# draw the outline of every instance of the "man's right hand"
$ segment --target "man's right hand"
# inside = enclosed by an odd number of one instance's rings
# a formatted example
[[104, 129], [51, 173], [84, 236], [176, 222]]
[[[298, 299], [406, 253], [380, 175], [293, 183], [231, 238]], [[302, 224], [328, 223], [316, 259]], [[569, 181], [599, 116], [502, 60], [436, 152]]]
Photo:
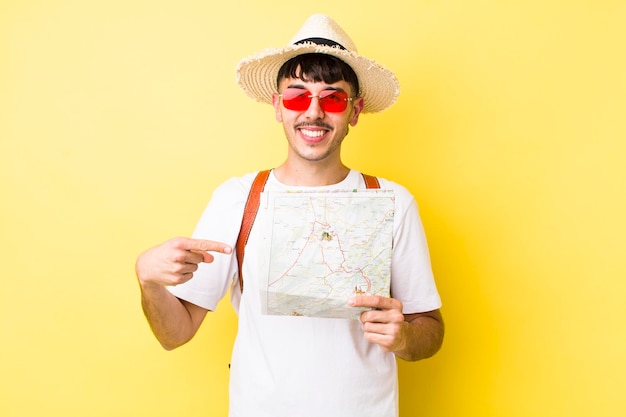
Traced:
[[206, 240], [178, 237], [169, 240], [142, 253], [136, 261], [136, 273], [142, 287], [147, 287], [155, 285], [162, 286], [174, 286], [190, 280], [201, 262], [210, 263], [214, 260], [213, 252], [228, 254], [232, 253], [232, 248], [223, 243]]

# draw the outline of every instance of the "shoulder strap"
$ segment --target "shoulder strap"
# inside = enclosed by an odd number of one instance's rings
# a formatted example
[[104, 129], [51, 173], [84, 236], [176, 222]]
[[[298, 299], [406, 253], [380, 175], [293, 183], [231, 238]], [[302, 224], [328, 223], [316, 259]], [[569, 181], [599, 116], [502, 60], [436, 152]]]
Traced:
[[238, 263], [240, 291], [243, 291], [243, 280], [242, 269], [245, 247], [260, 204], [260, 194], [263, 190], [269, 176], [270, 170], [259, 171], [252, 184], [244, 209], [241, 228], [239, 234], [236, 245], [236, 252]]
[[[259, 171], [252, 184], [244, 209], [241, 228], [239, 234], [236, 245], [236, 254], [238, 262], [239, 274], [239, 282], [241, 291], [243, 292], [243, 279], [242, 268], [245, 249], [251, 229], [257, 214], [260, 203], [260, 194], [263, 190], [269, 176], [270, 170]], [[367, 189], [380, 189], [380, 184], [377, 177], [372, 176], [362, 173]]]
[[366, 188], [371, 189], [378, 189], [380, 188], [380, 184], [378, 178], [374, 176], [367, 175], [362, 173], [366, 186]]

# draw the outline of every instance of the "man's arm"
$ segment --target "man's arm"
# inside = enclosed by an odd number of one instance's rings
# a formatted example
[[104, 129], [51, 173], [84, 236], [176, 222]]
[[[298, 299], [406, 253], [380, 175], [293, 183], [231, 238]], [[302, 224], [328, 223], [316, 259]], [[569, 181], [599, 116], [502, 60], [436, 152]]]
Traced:
[[433, 356], [442, 346], [444, 334], [444, 325], [442, 316], [440, 310], [434, 310], [429, 312], [409, 314], [405, 315], [405, 320], [402, 325], [401, 336], [398, 338], [396, 347], [393, 350], [396, 356], [408, 361], [415, 361]]
[[170, 350], [180, 346], [189, 341], [197, 331], [208, 310], [177, 298], [167, 290], [166, 286], [180, 284], [190, 280], [201, 262], [212, 262], [214, 258], [208, 251], [231, 253], [231, 248], [221, 243], [203, 240], [184, 238], [175, 238], [148, 250], [139, 256], [136, 263], [136, 273], [140, 285], [143, 310], [154, 334], [164, 348]]
[[357, 296], [350, 299], [350, 305], [357, 307], [369, 307], [374, 309], [362, 313], [360, 318], [366, 339], [381, 346], [385, 350], [393, 353], [397, 356], [408, 361], [415, 361], [433, 356], [440, 348], [443, 342], [444, 332], [444, 325], [441, 313], [438, 309], [428, 312], [402, 315], [402, 304], [399, 300], [378, 296]]
[[173, 295], [163, 286], [157, 286], [147, 287], [140, 284], [142, 308], [149, 324], [156, 338], [166, 350], [172, 350], [186, 343], [194, 336], [207, 312], [207, 310], [177, 298]]

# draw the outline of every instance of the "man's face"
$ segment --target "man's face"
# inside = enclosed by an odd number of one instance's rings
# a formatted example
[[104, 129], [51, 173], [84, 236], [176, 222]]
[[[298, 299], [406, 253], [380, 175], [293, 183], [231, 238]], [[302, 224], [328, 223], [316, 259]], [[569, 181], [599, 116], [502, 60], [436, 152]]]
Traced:
[[345, 110], [339, 112], [329, 111], [332, 107], [324, 109], [325, 106], [320, 104], [320, 95], [324, 96], [333, 91], [345, 92], [351, 99], [355, 94], [348, 83], [344, 81], [328, 84], [321, 82], [306, 82], [296, 78], [282, 79], [279, 85], [279, 93], [283, 94], [287, 88], [291, 92], [298, 91], [293, 89], [307, 90], [313, 96], [305, 110], [291, 110], [285, 107], [283, 100], [278, 94], [274, 94], [272, 98], [277, 121], [281, 122], [289, 145], [289, 158], [298, 158], [305, 161], [313, 162], [333, 159], [340, 160], [340, 146], [350, 127], [358, 123], [358, 117], [363, 107], [363, 98], [355, 98], [348, 101]]

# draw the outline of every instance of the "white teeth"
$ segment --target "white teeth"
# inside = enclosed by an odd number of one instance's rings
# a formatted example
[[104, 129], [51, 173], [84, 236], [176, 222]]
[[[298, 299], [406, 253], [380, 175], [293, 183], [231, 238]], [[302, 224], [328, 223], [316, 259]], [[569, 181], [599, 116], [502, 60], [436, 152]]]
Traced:
[[320, 137], [325, 134], [325, 131], [321, 130], [313, 130], [301, 129], [302, 134], [309, 137]]

